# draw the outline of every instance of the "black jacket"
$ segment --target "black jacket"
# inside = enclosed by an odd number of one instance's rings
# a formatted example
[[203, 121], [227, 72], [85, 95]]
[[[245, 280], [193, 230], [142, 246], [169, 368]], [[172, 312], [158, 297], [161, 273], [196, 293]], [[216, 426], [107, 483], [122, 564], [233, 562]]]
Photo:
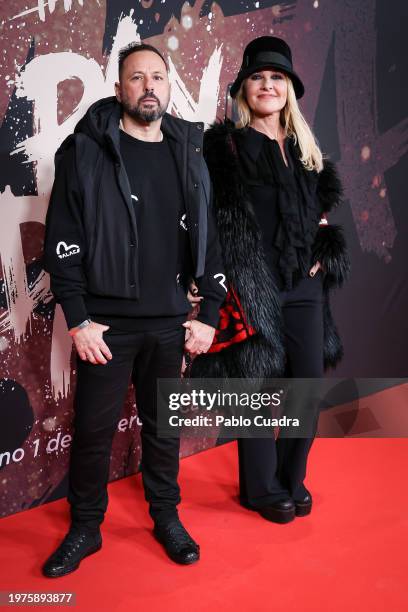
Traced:
[[[86, 295], [133, 299], [139, 298], [138, 269], [138, 231], [128, 178], [120, 153], [119, 140], [119, 126], [121, 107], [114, 96], [95, 102], [77, 125], [74, 133], [63, 142], [55, 156], [55, 178], [46, 219], [44, 269], [50, 273], [52, 293], [63, 308], [69, 329], [87, 318]], [[223, 269], [216, 229], [211, 209], [211, 184], [202, 152], [203, 140], [203, 124], [190, 122], [165, 114], [161, 127], [166, 136], [173, 140], [187, 214], [193, 266], [192, 273], [204, 298], [199, 319], [213, 326], [217, 326], [219, 307], [225, 296], [223, 285]]]
[[[204, 155], [210, 172], [214, 193], [215, 211], [226, 275], [239, 298], [248, 323], [254, 327], [258, 334], [217, 353], [201, 355], [194, 360], [191, 376], [214, 377], [267, 377], [284, 376], [286, 363], [283, 322], [278, 290], [263, 256], [261, 235], [240, 170], [234, 123], [228, 122], [213, 125], [205, 134]], [[331, 312], [329, 298], [331, 289], [341, 286], [349, 272], [349, 262], [342, 228], [337, 225], [322, 225], [318, 229], [312, 248], [314, 261], [320, 261], [324, 269], [324, 368], [335, 367], [342, 357], [343, 349]], [[313, 190], [316, 208], [319, 213], [325, 213], [337, 207], [342, 200], [342, 187], [334, 165], [326, 160], [320, 173], [305, 171], [310, 190]]]

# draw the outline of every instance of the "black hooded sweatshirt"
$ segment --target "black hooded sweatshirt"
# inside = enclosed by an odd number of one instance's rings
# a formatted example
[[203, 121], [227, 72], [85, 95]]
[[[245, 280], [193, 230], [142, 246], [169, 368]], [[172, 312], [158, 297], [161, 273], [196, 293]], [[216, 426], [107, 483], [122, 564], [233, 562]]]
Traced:
[[[189, 280], [195, 278], [203, 299], [198, 319], [214, 327], [218, 324], [219, 308], [226, 295], [225, 276], [211, 207], [211, 186], [207, 169], [202, 154], [203, 124], [189, 122], [164, 114], [161, 127], [164, 137], [163, 143], [145, 143], [132, 138], [119, 130], [121, 107], [113, 96], [94, 103], [69, 137], [62, 143], [55, 156], [55, 178], [46, 220], [44, 267], [50, 274], [52, 292], [63, 309], [69, 329], [90, 317], [108, 324], [118, 321], [127, 328], [149, 328], [183, 319], [190, 308], [186, 296]], [[155, 151], [147, 151], [151, 144], [167, 167], [152, 182], [159, 167], [152, 168], [148, 161], [155, 161]], [[140, 216], [140, 200], [149, 214]]]

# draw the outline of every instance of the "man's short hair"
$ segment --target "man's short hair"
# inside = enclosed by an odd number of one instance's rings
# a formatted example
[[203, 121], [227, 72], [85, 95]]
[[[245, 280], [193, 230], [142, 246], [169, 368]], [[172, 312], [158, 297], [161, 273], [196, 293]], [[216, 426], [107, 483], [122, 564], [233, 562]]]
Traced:
[[137, 42], [133, 42], [119, 50], [119, 76], [120, 78], [124, 62], [128, 56], [136, 52], [145, 51], [150, 51], [155, 53], [161, 58], [165, 65], [167, 72], [169, 69], [167, 63], [163, 56], [158, 49], [153, 46], [146, 43]]

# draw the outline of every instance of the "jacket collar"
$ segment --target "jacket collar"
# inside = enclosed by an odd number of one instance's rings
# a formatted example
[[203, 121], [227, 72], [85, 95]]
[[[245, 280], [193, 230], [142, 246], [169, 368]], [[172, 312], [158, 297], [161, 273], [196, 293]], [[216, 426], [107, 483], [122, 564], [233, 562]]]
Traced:
[[255, 161], [256, 161], [260, 153], [262, 147], [265, 140], [265, 135], [258, 131], [250, 127], [238, 129], [234, 130], [234, 136], [238, 139], [240, 147], [245, 150], [248, 155]]
[[[251, 127], [245, 127], [247, 128], [236, 129], [234, 133], [239, 140], [240, 147], [251, 157], [253, 161], [256, 161], [261, 151], [263, 145], [266, 139], [269, 140], [266, 135]], [[294, 143], [292, 138], [286, 137], [284, 145], [286, 152], [293, 154]]]
[[194, 145], [201, 145], [203, 137], [204, 125], [202, 122], [190, 122], [173, 116], [166, 112], [162, 120], [161, 129], [165, 135], [177, 141], [181, 144], [183, 144], [187, 141]]

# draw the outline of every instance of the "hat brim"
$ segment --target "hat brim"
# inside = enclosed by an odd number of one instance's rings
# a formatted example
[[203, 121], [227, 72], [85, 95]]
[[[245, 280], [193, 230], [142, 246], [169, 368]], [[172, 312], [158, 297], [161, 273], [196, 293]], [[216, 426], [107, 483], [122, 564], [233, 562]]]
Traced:
[[298, 100], [303, 96], [305, 91], [303, 83], [296, 73], [279, 64], [271, 63], [267, 64], [263, 63], [258, 65], [249, 67], [245, 69], [241, 69], [238, 74], [237, 77], [231, 87], [230, 92], [231, 97], [235, 98], [243, 81], [255, 72], [269, 68], [273, 68], [282, 72], [289, 76], [293, 84], [296, 97]]

